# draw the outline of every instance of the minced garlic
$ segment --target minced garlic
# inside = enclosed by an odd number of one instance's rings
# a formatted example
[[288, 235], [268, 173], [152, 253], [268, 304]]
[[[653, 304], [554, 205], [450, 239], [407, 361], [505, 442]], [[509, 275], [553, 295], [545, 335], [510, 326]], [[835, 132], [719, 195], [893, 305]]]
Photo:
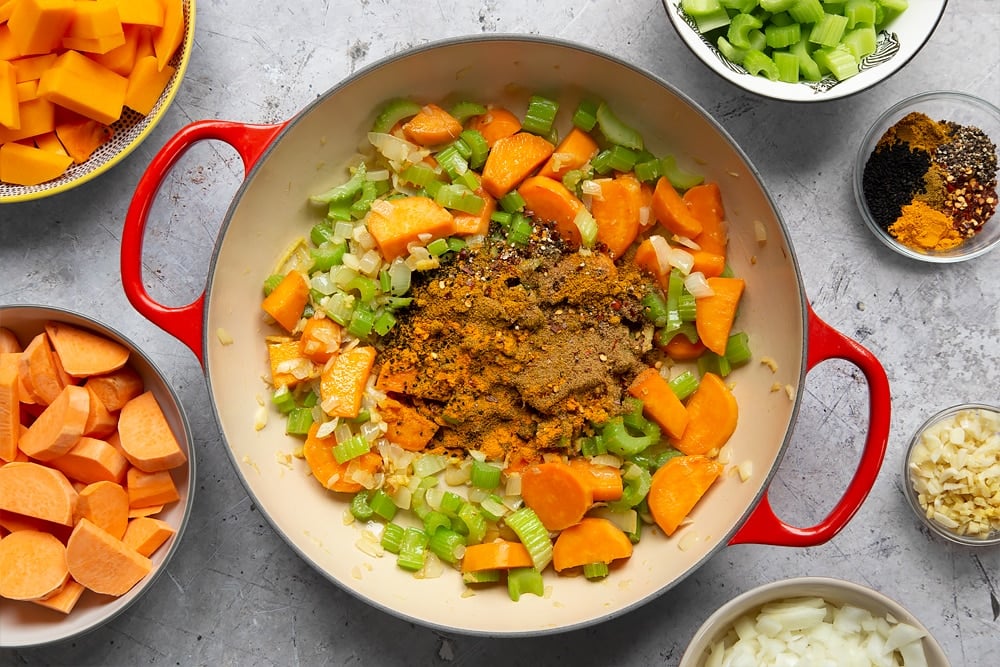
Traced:
[[1000, 412], [979, 408], [960, 410], [925, 429], [911, 452], [908, 464], [909, 478], [920, 506], [928, 518], [958, 535], [984, 539], [1000, 531]]

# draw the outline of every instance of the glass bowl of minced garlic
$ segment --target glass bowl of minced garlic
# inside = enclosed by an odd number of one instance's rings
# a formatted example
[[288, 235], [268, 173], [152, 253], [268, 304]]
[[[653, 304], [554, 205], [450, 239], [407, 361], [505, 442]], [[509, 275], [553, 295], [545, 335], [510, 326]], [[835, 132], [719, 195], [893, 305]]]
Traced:
[[921, 521], [934, 533], [952, 542], [973, 546], [1000, 545], [1000, 413], [1000, 407], [968, 402], [938, 412], [917, 429], [906, 452], [903, 475], [907, 499]]
[[989, 102], [962, 92], [936, 91], [919, 94], [897, 103], [882, 114], [867, 133], [859, 149], [854, 172], [854, 193], [861, 216], [878, 239], [904, 256], [923, 261], [942, 263], [963, 261], [983, 255], [1000, 242], [1000, 220], [997, 215], [997, 143], [1000, 139], [1000, 109]]

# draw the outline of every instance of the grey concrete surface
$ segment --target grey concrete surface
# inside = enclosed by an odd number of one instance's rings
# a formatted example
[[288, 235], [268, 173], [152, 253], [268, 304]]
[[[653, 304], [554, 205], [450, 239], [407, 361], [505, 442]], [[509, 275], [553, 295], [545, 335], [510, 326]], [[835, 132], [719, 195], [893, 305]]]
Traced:
[[[996, 600], [1000, 595], [1000, 548], [973, 550], [944, 543], [919, 527], [904, 504], [900, 472], [902, 451], [913, 429], [938, 408], [964, 401], [998, 402], [1000, 391], [1000, 253], [957, 265], [936, 266], [909, 261], [886, 250], [865, 228], [853, 204], [849, 178], [857, 144], [877, 114], [911, 93], [956, 88], [1000, 104], [1000, 13], [994, 0], [952, 0], [936, 33], [906, 68], [878, 88], [843, 100], [806, 107], [750, 97], [714, 76], [690, 54], [673, 31], [658, 0], [598, 0], [570, 3], [541, 3], [525, 0], [463, 0], [278, 3], [255, 0], [211, 0], [198, 3], [196, 42], [186, 81], [164, 120], [142, 146], [106, 176], [55, 198], [0, 207], [0, 303], [43, 303], [72, 308], [114, 325], [145, 348], [176, 388], [190, 418], [198, 452], [197, 504], [181, 549], [149, 593], [121, 617], [89, 635], [44, 648], [0, 651], [0, 664], [65, 665], [676, 665], [695, 629], [722, 603], [756, 585], [791, 576], [828, 574], [871, 586], [904, 604], [934, 633], [956, 667], [995, 666], [1000, 650]], [[139, 316], [128, 303], [120, 284], [118, 254], [124, 213], [137, 181], [154, 152], [181, 126], [203, 117], [265, 123], [284, 120], [357, 68], [409, 47], [445, 37], [492, 32], [557, 36], [615, 54], [673, 83], [716, 117], [745, 150], [774, 194], [788, 227], [809, 297], [821, 318], [869, 348], [884, 364], [893, 387], [892, 427], [884, 467], [868, 500], [844, 531], [825, 545], [801, 549], [744, 545], [726, 548], [674, 589], [634, 613], [590, 628], [556, 636], [514, 639], [457, 636], [416, 626], [364, 605], [308, 568], [267, 525], [248, 498], [224, 451], [200, 367], [188, 349]], [[802, 526], [825, 515], [850, 478], [841, 449], [855, 451], [862, 440], [866, 397], [854, 367], [829, 361], [809, 374], [791, 446], [769, 491], [779, 515]], [[219, 224], [243, 173], [239, 159], [229, 148], [205, 143], [185, 156], [157, 200], [160, 221], [150, 230], [144, 262], [153, 295], [172, 306], [187, 303], [201, 291]]]

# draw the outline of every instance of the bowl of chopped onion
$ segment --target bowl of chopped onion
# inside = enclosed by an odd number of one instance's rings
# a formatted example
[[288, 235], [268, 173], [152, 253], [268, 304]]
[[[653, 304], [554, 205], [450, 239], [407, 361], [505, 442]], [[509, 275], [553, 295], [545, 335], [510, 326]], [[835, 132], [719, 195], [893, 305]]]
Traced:
[[847, 3], [823, 2], [816, 0], [662, 0], [668, 17], [684, 44], [713, 72], [729, 82], [751, 93], [778, 100], [794, 102], [820, 102], [850, 96], [882, 82], [904, 67], [922, 48], [937, 26], [947, 4], [947, 0], [863, 0]]
[[903, 474], [906, 497], [917, 516], [931, 532], [952, 542], [969, 546], [1000, 545], [1000, 485], [995, 472], [1000, 462], [1000, 408], [984, 404], [968, 403], [953, 406], [938, 412], [918, 428], [910, 443], [905, 457]]
[[722, 606], [699, 628], [681, 659], [679, 667], [720, 667], [724, 665], [835, 664], [843, 666], [868, 665], [947, 667], [950, 663], [940, 646], [925, 627], [900, 604], [879, 592], [846, 580], [821, 577], [799, 577], [772, 582], [745, 592]]

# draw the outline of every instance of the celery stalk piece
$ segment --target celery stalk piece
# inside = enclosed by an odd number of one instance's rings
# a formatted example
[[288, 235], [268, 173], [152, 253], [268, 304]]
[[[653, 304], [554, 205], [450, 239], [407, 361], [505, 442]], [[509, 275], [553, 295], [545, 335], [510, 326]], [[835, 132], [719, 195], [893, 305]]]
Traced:
[[369, 490], [363, 489], [354, 495], [350, 504], [350, 512], [358, 521], [366, 521], [372, 517], [374, 512], [369, 503]]
[[520, 212], [524, 210], [526, 203], [517, 190], [513, 190], [497, 200], [501, 209], [505, 212], [511, 213]]
[[671, 389], [680, 400], [686, 400], [698, 387], [700, 383], [699, 377], [689, 370], [688, 370], [671, 379], [668, 383]]
[[479, 103], [468, 101], [460, 101], [451, 107], [449, 113], [460, 122], [464, 123], [467, 120], [472, 117], [484, 114], [487, 110], [486, 106]]
[[796, 43], [801, 39], [801, 28], [799, 23], [792, 23], [786, 26], [768, 25], [764, 31], [766, 40], [766, 44], [769, 48], [778, 49], [784, 48]]
[[554, 121], [560, 105], [554, 100], [537, 95], [530, 97], [528, 105], [522, 124], [522, 130], [544, 136], [549, 134], [552, 130]]
[[522, 506], [504, 518], [504, 523], [511, 528], [527, 549], [532, 560], [534, 567], [539, 571], [543, 570], [552, 559], [552, 543], [547, 531], [536, 514], [530, 507]]
[[844, 15], [847, 19], [847, 28], [852, 29], [861, 24], [870, 25], [874, 25], [876, 17], [876, 6], [874, 0], [848, 0], [844, 8]]
[[309, 201], [315, 204], [328, 204], [332, 202], [340, 202], [351, 199], [361, 191], [362, 186], [366, 179], [366, 165], [362, 162], [357, 167], [348, 181], [332, 188], [323, 193], [310, 196]]
[[394, 517], [398, 508], [392, 498], [382, 489], [378, 489], [369, 497], [369, 504], [374, 514], [387, 521], [391, 521]]
[[544, 583], [541, 573], [538, 569], [530, 567], [524, 568], [513, 568], [508, 571], [508, 590], [511, 601], [518, 601], [521, 595], [530, 593], [540, 597], [544, 596]]
[[351, 459], [356, 458], [370, 451], [370, 444], [361, 434], [357, 434], [343, 442], [336, 445], [332, 448], [332, 452], [336, 460], [339, 464], [343, 464]]
[[499, 485], [501, 478], [502, 471], [500, 467], [494, 464], [474, 459], [472, 465], [470, 473], [470, 484], [476, 488], [489, 489], [494, 489]]
[[844, 45], [839, 45], [835, 47], [818, 49], [814, 52], [813, 56], [817, 63], [831, 73], [839, 82], [855, 75], [859, 72], [858, 63], [851, 51]]
[[593, 129], [597, 122], [596, 114], [599, 104], [591, 100], [582, 100], [578, 105], [572, 118], [573, 125], [589, 133]]
[[880, 27], [884, 26], [896, 18], [900, 14], [908, 8], [909, 4], [908, 0], [876, 0], [877, 4], [877, 14], [880, 10], [881, 17], [876, 20], [876, 27]]
[[724, 7], [719, 0], [682, 0], [681, 7], [685, 13], [693, 17], [711, 15]]
[[799, 58], [795, 55], [786, 51], [773, 51], [772, 58], [778, 70], [778, 80], [783, 82], [792, 83], [798, 82], [800, 78], [799, 71]]
[[766, 11], [771, 13], [784, 12], [794, 6], [798, 0], [759, 0], [759, 6]]
[[825, 14], [823, 6], [819, 0], [799, 0], [787, 10], [792, 19], [800, 23], [807, 24], [815, 23], [822, 19]]
[[815, 44], [830, 48], [836, 47], [843, 36], [847, 26], [848, 20], [845, 16], [824, 13], [823, 18], [816, 22], [813, 26], [809, 36], [809, 41]]
[[288, 435], [303, 435], [307, 434], [313, 422], [312, 410], [308, 408], [303, 408], [295, 407], [288, 412], [285, 431]]
[[439, 528], [430, 535], [428, 542], [428, 548], [443, 561], [452, 564], [457, 563], [464, 556], [466, 544], [464, 536], [456, 532], [446, 528]]
[[750, 40], [748, 35], [751, 30], [760, 28], [764, 25], [761, 20], [752, 14], [736, 14], [731, 20], [727, 32], [727, 38], [730, 43], [737, 48], [746, 49], [751, 48]]
[[[758, 7], [758, 0], [720, 0], [723, 7], [727, 9], [731, 9], [741, 13], [749, 13]], [[792, 3], [797, 0], [769, 0], [772, 2], [778, 1], [786, 3]]]
[[466, 186], [455, 183], [442, 185], [434, 196], [434, 200], [444, 208], [471, 214], [476, 214], [482, 210], [485, 200]]
[[608, 576], [610, 570], [608, 564], [600, 562], [584, 564], [583, 569], [583, 575], [589, 580], [602, 579]]
[[731, 18], [726, 9], [720, 6], [718, 10], [714, 12], [700, 16], [693, 16], [696, 25], [698, 30], [701, 34], [706, 34], [727, 26], [730, 22]]
[[398, 554], [403, 540], [405, 529], [398, 524], [393, 523], [389, 523], [384, 526], [382, 537], [380, 541], [382, 547], [389, 553]]
[[377, 116], [372, 127], [372, 132], [383, 133], [389, 132], [395, 124], [402, 120], [416, 115], [422, 109], [421, 105], [411, 100], [400, 98], [391, 100], [386, 103]]
[[728, 338], [725, 350], [725, 356], [733, 367], [738, 367], [750, 361], [752, 354], [749, 344], [749, 335], [745, 332], [736, 332]]
[[877, 34], [872, 26], [862, 26], [850, 31], [845, 34], [841, 42], [845, 47], [849, 49], [859, 63], [862, 59], [875, 51], [877, 46]]
[[596, 113], [597, 125], [605, 138], [611, 143], [637, 150], [642, 150], [644, 146], [642, 136], [633, 128], [629, 126], [618, 118], [606, 103], [601, 102]]
[[462, 131], [460, 138], [470, 147], [470, 154], [468, 158], [470, 167], [477, 169], [481, 168], [484, 164], [489, 151], [489, 147], [487, 141], [480, 131], [472, 129]]
[[676, 159], [673, 155], [665, 155], [661, 160], [661, 172], [675, 188], [683, 191], [688, 189], [703, 182], [705, 177], [702, 174], [684, 169], [679, 166]]
[[767, 47], [766, 42], [766, 37], [763, 31], [759, 29], [753, 29], [749, 31], [747, 36], [750, 44], [750, 48], [760, 51], [764, 51]]
[[795, 55], [799, 61], [799, 69], [803, 78], [810, 81], [819, 81], [822, 77], [822, 73], [818, 65], [812, 57], [809, 43], [807, 38], [803, 38], [798, 43], [793, 45], [789, 48], [789, 52]]
[[598, 228], [597, 222], [591, 213], [585, 207], [581, 207], [577, 213], [573, 221], [579, 232], [581, 237], [581, 245], [586, 248], [592, 247], [596, 239]]
[[725, 37], [720, 35], [717, 39], [717, 47], [724, 57], [725, 57], [730, 61], [737, 64], [742, 64], [744, 58], [746, 53], [747, 49], [739, 49], [731, 44]]
[[500, 570], [494, 569], [492, 570], [485, 570], [474, 572], [469, 572], [463, 573], [463, 583], [468, 584], [481, 584], [496, 583], [500, 581]]
[[428, 535], [421, 530], [416, 528], [405, 528], [397, 559], [397, 565], [402, 568], [407, 570], [416, 571], [424, 566], [427, 546], [429, 539]]
[[296, 407], [294, 396], [287, 385], [282, 384], [272, 393], [272, 402], [281, 413], [286, 414]]

